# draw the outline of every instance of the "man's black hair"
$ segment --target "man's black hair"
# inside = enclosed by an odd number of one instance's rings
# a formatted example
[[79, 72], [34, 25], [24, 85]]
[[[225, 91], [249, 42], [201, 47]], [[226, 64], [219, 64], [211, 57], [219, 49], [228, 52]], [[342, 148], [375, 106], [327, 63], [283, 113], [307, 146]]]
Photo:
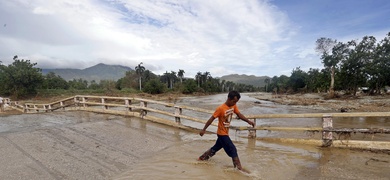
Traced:
[[237, 91], [230, 91], [228, 95], [229, 100], [230, 99], [234, 99], [234, 97], [237, 97], [238, 101], [240, 98], [241, 97], [239, 92]]

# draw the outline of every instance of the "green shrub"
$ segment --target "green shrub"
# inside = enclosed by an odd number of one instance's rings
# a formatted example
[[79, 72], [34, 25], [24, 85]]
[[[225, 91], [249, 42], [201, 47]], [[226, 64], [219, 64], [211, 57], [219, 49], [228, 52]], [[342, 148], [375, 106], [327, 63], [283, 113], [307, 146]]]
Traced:
[[146, 83], [144, 88], [143, 91], [147, 93], [154, 94], [160, 94], [165, 92], [166, 90], [165, 84], [160, 81], [157, 79], [153, 79], [151, 80]]
[[184, 82], [184, 86], [182, 92], [182, 93], [186, 94], [190, 94], [196, 92], [198, 89], [197, 84], [195, 80], [189, 79], [191, 80], [187, 80]]

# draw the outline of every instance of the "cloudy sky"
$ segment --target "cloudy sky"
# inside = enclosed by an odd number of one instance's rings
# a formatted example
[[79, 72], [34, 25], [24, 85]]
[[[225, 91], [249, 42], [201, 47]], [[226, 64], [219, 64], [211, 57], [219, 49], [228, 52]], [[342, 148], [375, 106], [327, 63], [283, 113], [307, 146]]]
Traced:
[[197, 72], [210, 72], [214, 78], [230, 74], [237, 74], [277, 76], [284, 75], [290, 76], [293, 69], [299, 67], [306, 72], [310, 68], [323, 68], [321, 61], [315, 51], [315, 41], [321, 37], [328, 37], [344, 42], [354, 39], [359, 39], [367, 35], [373, 35], [379, 40], [383, 39], [390, 30], [390, 1], [386, 0], [221, 0], [0, 0], [0, 60], [4, 64], [10, 64], [14, 55], [18, 55], [20, 59], [27, 59], [37, 63], [39, 68], [72, 68], [83, 69], [101, 63], [134, 67], [142, 62], [145, 67], [157, 74], [184, 69], [186, 77], [194, 77]]

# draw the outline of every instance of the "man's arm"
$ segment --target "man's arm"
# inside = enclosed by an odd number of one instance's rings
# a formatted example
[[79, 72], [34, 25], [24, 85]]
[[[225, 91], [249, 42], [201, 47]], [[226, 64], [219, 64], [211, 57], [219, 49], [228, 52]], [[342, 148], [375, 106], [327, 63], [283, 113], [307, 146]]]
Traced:
[[255, 126], [254, 122], [253, 122], [246, 118], [243, 114], [239, 113], [237, 113], [237, 115], [239, 118], [240, 119], [246, 122], [252, 126], [253, 128]]
[[206, 130], [211, 123], [212, 123], [215, 118], [216, 117], [211, 116], [207, 122], [206, 123], [204, 127], [199, 133], [200, 136], [203, 136], [204, 135]]

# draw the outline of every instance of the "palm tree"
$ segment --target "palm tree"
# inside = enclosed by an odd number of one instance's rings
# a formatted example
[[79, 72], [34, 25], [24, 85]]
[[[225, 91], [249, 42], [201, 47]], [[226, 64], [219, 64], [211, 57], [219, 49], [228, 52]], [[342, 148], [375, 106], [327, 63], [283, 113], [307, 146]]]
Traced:
[[198, 87], [200, 87], [200, 82], [202, 77], [202, 73], [200, 72], [198, 72], [195, 77], [195, 79], [196, 79], [198, 83]]
[[206, 72], [208, 71], [204, 72], [201, 76], [201, 78], [202, 88], [204, 84], [207, 84], [205, 83], [212, 79], [210, 72]]
[[225, 92], [225, 87], [226, 81], [224, 80], [222, 80], [221, 85], [221, 92]]
[[169, 75], [170, 85], [170, 89], [174, 88], [173, 87], [173, 84], [175, 80], [176, 78], [177, 80], [176, 73], [177, 72], [171, 71], [171, 73]]
[[182, 84], [182, 80], [184, 76], [184, 72], [185, 74], [184, 70], [180, 69], [179, 68], [178, 75], [179, 79], [180, 77], [180, 81]]
[[211, 75], [209, 71], [208, 73], [207, 70], [203, 75], [203, 82], [205, 82], [210, 79], [211, 79]]
[[267, 84], [266, 85], [265, 91], [268, 92], [267, 88], [268, 88], [270, 81], [270, 80], [271, 79], [267, 78], [263, 81]]
[[135, 69], [137, 76], [138, 74], [139, 80], [139, 89], [141, 92], [142, 88], [142, 84], [141, 80], [143, 72], [145, 71], [145, 67], [141, 65], [143, 64], [142, 62], [136, 66]]

